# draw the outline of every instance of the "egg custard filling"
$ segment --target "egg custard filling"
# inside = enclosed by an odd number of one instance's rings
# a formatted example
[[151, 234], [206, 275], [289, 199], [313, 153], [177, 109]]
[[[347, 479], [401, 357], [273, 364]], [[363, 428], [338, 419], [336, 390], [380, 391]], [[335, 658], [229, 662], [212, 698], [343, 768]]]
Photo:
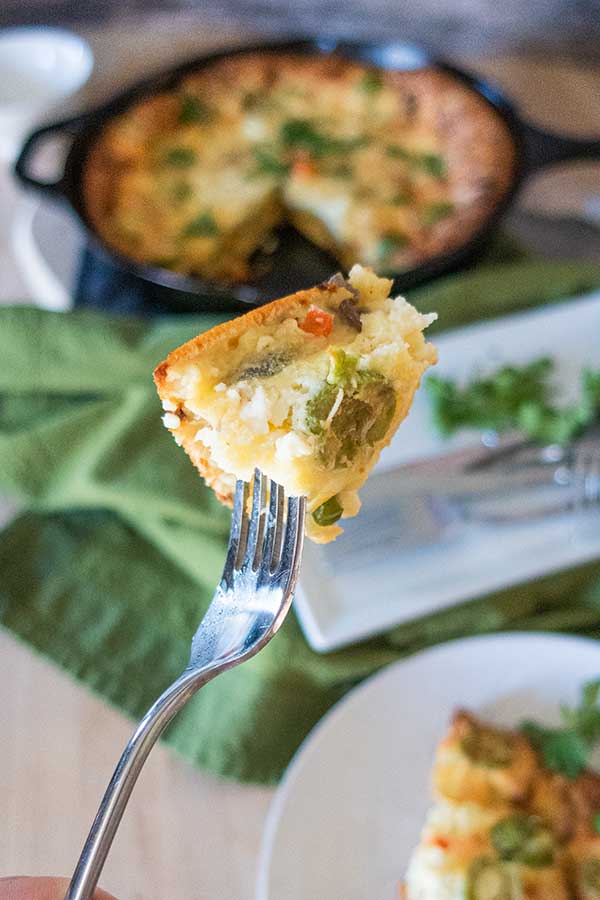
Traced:
[[435, 319], [435, 314], [423, 315], [403, 299], [389, 297], [392, 281], [377, 277], [372, 271], [355, 265], [346, 281], [340, 274], [317, 287], [271, 303], [199, 336], [174, 352], [156, 370], [155, 379], [165, 410], [163, 421], [223, 502], [231, 503], [237, 479], [250, 480], [256, 468], [284, 487], [288, 495], [307, 496], [307, 535], [319, 543], [331, 541], [342, 531], [337, 520], [357, 514], [360, 506], [357, 492], [408, 411], [424, 370], [436, 361], [435, 348], [424, 340], [423, 330]]

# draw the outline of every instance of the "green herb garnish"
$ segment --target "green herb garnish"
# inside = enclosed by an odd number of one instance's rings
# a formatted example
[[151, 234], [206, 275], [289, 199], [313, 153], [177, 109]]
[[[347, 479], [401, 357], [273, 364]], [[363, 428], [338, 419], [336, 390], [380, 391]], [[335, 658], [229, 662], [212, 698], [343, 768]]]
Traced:
[[446, 164], [444, 158], [438, 154], [428, 153], [420, 153], [417, 151], [412, 151], [398, 144], [388, 144], [385, 149], [386, 155], [391, 158], [402, 159], [410, 163], [416, 168], [421, 169], [431, 176], [438, 178], [443, 178], [446, 174]]
[[413, 198], [412, 193], [408, 190], [400, 190], [391, 198], [391, 203], [398, 206], [405, 206], [411, 203]]
[[525, 722], [522, 727], [523, 731], [537, 750], [541, 753], [546, 767], [554, 771], [561, 772], [571, 779], [575, 779], [586, 766], [588, 755], [588, 747], [579, 734], [568, 729], [549, 729], [532, 722]]
[[436, 178], [443, 178], [446, 174], [446, 165], [443, 157], [437, 154], [426, 153], [418, 156], [415, 161], [424, 171]]
[[383, 263], [397, 250], [405, 248], [408, 244], [408, 239], [403, 233], [391, 233], [383, 236], [379, 241], [377, 249], [379, 260]]
[[453, 203], [443, 201], [429, 204], [423, 208], [422, 217], [423, 224], [430, 226], [435, 224], [451, 215], [455, 208]]
[[320, 131], [310, 119], [290, 119], [283, 123], [280, 130], [280, 139], [283, 146], [287, 149], [305, 151], [316, 158], [348, 152], [363, 146], [367, 141], [365, 137], [348, 138], [348, 139], [332, 137]]
[[290, 167], [289, 164], [282, 160], [271, 150], [265, 147], [254, 147], [253, 152], [257, 164], [256, 171], [257, 174], [270, 175], [280, 177], [286, 176], [289, 172]]
[[165, 155], [164, 160], [169, 165], [178, 168], [186, 168], [192, 166], [197, 160], [197, 155], [193, 149], [184, 147], [176, 147], [169, 150]]
[[561, 773], [574, 780], [586, 766], [592, 749], [600, 740], [600, 706], [599, 701], [600, 679], [585, 684], [582, 690], [582, 697], [580, 705], [574, 708], [562, 707], [561, 712], [563, 726], [556, 728], [546, 728], [534, 722], [527, 721], [522, 724], [521, 729], [527, 736], [536, 750], [540, 753], [547, 768]]
[[593, 818], [593, 826], [596, 833], [600, 834], [600, 811], [596, 813], [595, 814]]
[[219, 233], [219, 229], [212, 213], [207, 211], [200, 214], [186, 225], [181, 235], [186, 238], [193, 237], [211, 237], [215, 236]]
[[381, 73], [374, 70], [370, 70], [365, 73], [360, 82], [360, 89], [367, 94], [374, 94], [379, 92], [383, 86], [383, 79]]
[[322, 504], [312, 513], [313, 519], [318, 526], [329, 526], [338, 521], [342, 514], [343, 509], [336, 496], [333, 496]]
[[552, 387], [549, 379], [553, 369], [553, 360], [544, 357], [524, 366], [504, 366], [489, 377], [474, 380], [460, 388], [456, 381], [432, 375], [426, 380], [426, 388], [431, 399], [434, 422], [443, 434], [450, 435], [463, 428], [489, 429], [501, 432], [514, 428], [520, 430], [528, 437], [541, 443], [568, 443], [580, 432], [600, 418], [600, 371], [584, 370], [582, 374], [582, 389], [579, 403], [566, 407], [558, 407], [551, 403]]
[[391, 144], [386, 146], [385, 151], [386, 155], [392, 158], [402, 159], [407, 160], [413, 160], [414, 156], [411, 152], [404, 147], [399, 145]]
[[172, 199], [177, 202], [182, 202], [185, 200], [190, 198], [193, 194], [193, 190], [190, 184], [182, 181], [175, 184], [172, 189]]
[[190, 94], [185, 94], [181, 100], [179, 119], [182, 124], [208, 123], [213, 117], [213, 113], [210, 109], [201, 99], [194, 95]]

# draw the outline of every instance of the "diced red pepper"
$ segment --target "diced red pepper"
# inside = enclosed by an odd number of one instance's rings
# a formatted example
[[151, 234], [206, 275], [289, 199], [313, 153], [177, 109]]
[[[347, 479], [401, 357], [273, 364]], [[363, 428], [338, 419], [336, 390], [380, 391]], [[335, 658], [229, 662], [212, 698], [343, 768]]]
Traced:
[[331, 314], [316, 307], [311, 307], [308, 311], [302, 322], [298, 325], [304, 331], [315, 336], [320, 336], [327, 337], [332, 331], [334, 319]]
[[438, 835], [433, 838], [432, 841], [433, 844], [441, 849], [446, 850], [449, 848], [449, 841], [443, 837]]
[[309, 158], [301, 157], [295, 160], [292, 165], [292, 174], [294, 177], [305, 178], [311, 178], [318, 172], [314, 161]]

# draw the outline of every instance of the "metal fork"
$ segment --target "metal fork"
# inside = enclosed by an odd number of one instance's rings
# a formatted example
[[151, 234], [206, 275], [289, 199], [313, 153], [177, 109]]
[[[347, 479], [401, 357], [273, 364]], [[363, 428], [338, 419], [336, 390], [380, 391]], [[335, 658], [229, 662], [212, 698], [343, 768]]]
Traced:
[[576, 510], [594, 506], [600, 506], [600, 446], [592, 447], [584, 447], [576, 454], [572, 467], [572, 479], [574, 490], [574, 497], [573, 504]]
[[184, 672], [154, 703], [140, 722], [122, 755], [100, 805], [68, 889], [66, 900], [89, 900], [92, 896], [123, 813], [141, 769], [156, 741], [173, 718], [198, 689], [218, 675], [255, 655], [270, 641], [281, 625], [290, 607], [297, 581], [303, 546], [305, 515], [305, 497], [290, 497], [286, 504], [283, 489], [256, 470], [253, 483], [251, 511], [248, 515], [250, 485], [239, 480], [236, 485], [231, 532], [223, 573], [214, 597], [192, 640], [190, 661]]
[[600, 506], [600, 444], [596, 434], [593, 440], [579, 442], [568, 447], [552, 445], [542, 448], [528, 447], [524, 453], [508, 457], [506, 471], [491, 472], [488, 484], [470, 493], [464, 492], [448, 499], [465, 520], [500, 524], [535, 519], [545, 515], [567, 512], [577, 513]]

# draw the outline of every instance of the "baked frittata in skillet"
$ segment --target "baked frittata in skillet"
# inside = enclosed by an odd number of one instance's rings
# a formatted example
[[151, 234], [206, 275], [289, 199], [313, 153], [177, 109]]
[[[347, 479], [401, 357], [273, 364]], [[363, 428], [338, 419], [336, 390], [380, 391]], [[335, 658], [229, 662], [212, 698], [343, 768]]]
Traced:
[[252, 279], [254, 251], [272, 245], [275, 227], [289, 221], [315, 244], [331, 252], [346, 269], [356, 261], [389, 273], [404, 270], [462, 245], [497, 207], [512, 184], [515, 162], [514, 143], [503, 120], [492, 106], [452, 74], [433, 68], [393, 72], [364, 66], [340, 57], [248, 52], [211, 62], [183, 79], [177, 87], [135, 103], [105, 127], [86, 160], [84, 190], [87, 213], [101, 236], [116, 250], [137, 261], [211, 279], [233, 283]]

